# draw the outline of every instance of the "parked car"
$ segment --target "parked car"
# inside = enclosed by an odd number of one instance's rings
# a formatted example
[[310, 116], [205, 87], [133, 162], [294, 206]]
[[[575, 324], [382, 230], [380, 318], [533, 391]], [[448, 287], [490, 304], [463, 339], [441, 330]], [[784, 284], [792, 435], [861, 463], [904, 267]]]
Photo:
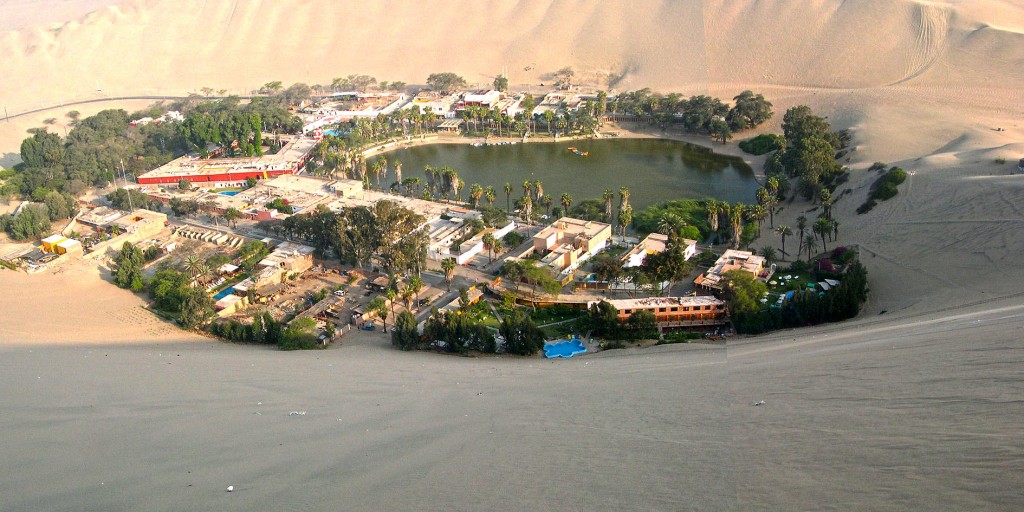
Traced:
[[362, 326], [362, 330], [371, 331], [375, 331], [376, 326], [372, 323], [367, 323]]
[[345, 296], [345, 292], [342, 290], [336, 290], [332, 293], [336, 296], [343, 297]]

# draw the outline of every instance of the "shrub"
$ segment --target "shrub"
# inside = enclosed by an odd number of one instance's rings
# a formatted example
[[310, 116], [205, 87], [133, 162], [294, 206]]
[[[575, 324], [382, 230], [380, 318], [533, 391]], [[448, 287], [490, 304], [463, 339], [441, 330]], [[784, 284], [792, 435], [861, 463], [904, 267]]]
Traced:
[[784, 136], [777, 134], [761, 134], [751, 139], [742, 141], [739, 144], [740, 149], [747, 153], [755, 155], [762, 155], [766, 153], [784, 148], [785, 144], [785, 140]]
[[[871, 191], [867, 200], [857, 210], [858, 215], [865, 213], [875, 207], [878, 201], [882, 201], [890, 199], [898, 194], [898, 185], [903, 183], [906, 179], [906, 172], [902, 169], [898, 167], [892, 167], [889, 171], [884, 174], [873, 183]], [[875, 169], [878, 164], [876, 162], [871, 169]]]

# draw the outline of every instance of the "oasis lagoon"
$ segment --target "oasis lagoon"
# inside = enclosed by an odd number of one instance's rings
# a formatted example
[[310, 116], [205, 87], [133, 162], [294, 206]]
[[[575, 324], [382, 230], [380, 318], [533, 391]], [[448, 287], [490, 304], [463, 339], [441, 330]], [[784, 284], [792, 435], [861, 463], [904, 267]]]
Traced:
[[[667, 200], [712, 198], [730, 202], [752, 202], [759, 185], [750, 166], [738, 158], [717, 154], [708, 148], [678, 141], [661, 139], [600, 139], [594, 140], [477, 146], [469, 144], [434, 144], [394, 150], [385, 154], [390, 169], [396, 160], [402, 162], [403, 178], [416, 177], [423, 178], [425, 166], [454, 168], [466, 185], [460, 195], [467, 200], [469, 185], [494, 186], [496, 193], [495, 206], [503, 206], [505, 200], [503, 186], [507, 182], [513, 185], [512, 200], [521, 197], [523, 180], [541, 180], [546, 195], [552, 195], [556, 205], [562, 193], [568, 192], [576, 203], [586, 199], [600, 198], [604, 190], [627, 187], [631, 190], [630, 203], [639, 209]], [[394, 182], [393, 170], [384, 183]], [[568, 147], [574, 147], [585, 156], [570, 151]], [[369, 164], [380, 157], [371, 157]]]

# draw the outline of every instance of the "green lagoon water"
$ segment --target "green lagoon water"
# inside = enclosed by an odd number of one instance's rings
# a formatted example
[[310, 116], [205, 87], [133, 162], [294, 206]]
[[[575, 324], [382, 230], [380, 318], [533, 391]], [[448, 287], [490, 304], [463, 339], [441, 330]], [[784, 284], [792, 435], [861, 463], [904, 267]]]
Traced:
[[[424, 177], [424, 166], [455, 168], [466, 185], [462, 193], [465, 198], [472, 183], [495, 187], [497, 194], [495, 206], [505, 205], [504, 183], [509, 182], [514, 186], [512, 199], [522, 196], [522, 180], [542, 180], [545, 194], [554, 196], [556, 206], [562, 192], [569, 192], [575, 202], [590, 198], [599, 198], [605, 189], [631, 188], [631, 203], [638, 209], [666, 200], [712, 198], [732, 202], [753, 202], [755, 193], [759, 186], [750, 167], [739, 158], [714, 154], [711, 149], [682, 142], [659, 139], [604, 139], [553, 143], [535, 143], [478, 147], [467, 144], [436, 144], [396, 150], [385, 154], [391, 168], [396, 160], [403, 162], [403, 177]], [[571, 146], [589, 152], [589, 156], [578, 156], [567, 150]], [[394, 182], [393, 174], [385, 182]]]

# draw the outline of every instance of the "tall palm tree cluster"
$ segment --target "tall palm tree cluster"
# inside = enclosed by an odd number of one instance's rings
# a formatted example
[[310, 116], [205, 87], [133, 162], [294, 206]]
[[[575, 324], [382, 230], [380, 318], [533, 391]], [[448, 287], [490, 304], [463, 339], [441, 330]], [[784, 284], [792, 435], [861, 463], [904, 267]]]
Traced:
[[516, 134], [520, 137], [528, 132], [536, 132], [537, 122], [542, 122], [547, 132], [551, 135], [581, 134], [586, 135], [595, 133], [600, 123], [600, 109], [597, 102], [587, 100], [577, 109], [560, 109], [534, 113], [532, 102], [523, 105], [523, 110], [511, 116], [499, 110], [483, 106], [469, 105], [460, 113], [467, 126], [467, 131], [475, 133], [483, 132], [487, 135], [494, 134], [498, 136]]

